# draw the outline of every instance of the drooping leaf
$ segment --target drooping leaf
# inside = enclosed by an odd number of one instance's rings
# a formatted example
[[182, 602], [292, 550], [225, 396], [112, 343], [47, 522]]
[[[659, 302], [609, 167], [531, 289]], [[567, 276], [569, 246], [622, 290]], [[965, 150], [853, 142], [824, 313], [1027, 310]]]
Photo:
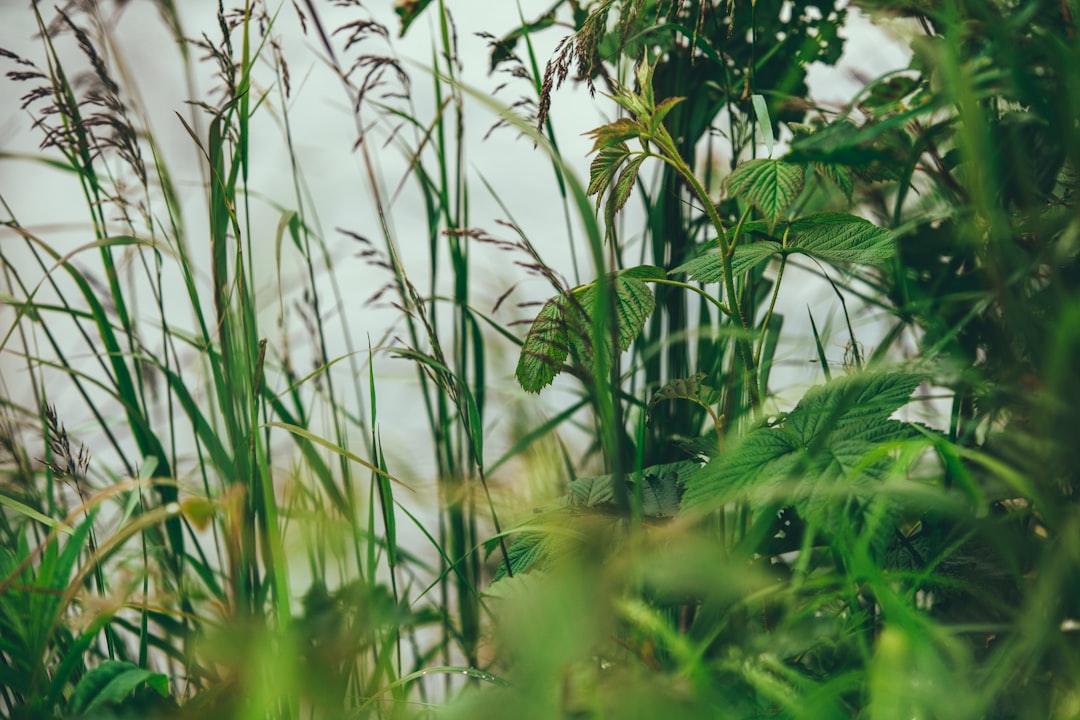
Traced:
[[[629, 155], [629, 149], [623, 142], [611, 147], [606, 147], [600, 150], [590, 165], [590, 180], [587, 190], [588, 195], [600, 194], [609, 186], [620, 166]], [[599, 196], [596, 201], [599, 208], [600, 201]]]
[[515, 374], [522, 388], [528, 392], [537, 393], [552, 382], [554, 378], [560, 371], [569, 351], [569, 343], [566, 323], [563, 317], [563, 304], [566, 300], [562, 295], [547, 300], [532, 324], [521, 349]]
[[655, 298], [650, 288], [640, 279], [620, 274], [615, 277], [612, 282], [615, 290], [615, 309], [618, 325], [618, 344], [621, 351], [627, 350], [640, 333], [655, 307]]
[[[652, 292], [644, 282], [636, 278], [615, 274], [610, 280], [614, 293], [614, 309], [617, 325], [617, 346], [619, 351], [626, 351], [642, 330], [655, 306], [655, 299]], [[564, 317], [567, 323], [570, 346], [576, 360], [592, 370], [597, 364], [597, 357], [594, 352], [593, 325], [599, 298], [599, 283], [592, 283], [573, 291], [573, 301], [564, 306]], [[605, 345], [606, 360], [610, 360], [611, 349]]]
[[853, 199], [854, 185], [851, 174], [844, 166], [824, 163], [811, 163], [811, 167], [822, 177], [827, 179], [839, 189], [850, 203]]
[[620, 174], [615, 186], [614, 193], [610, 199], [607, 214], [612, 218], [626, 203], [633, 189], [639, 169], [646, 156], [638, 155], [627, 163]]
[[[534, 321], [522, 347], [516, 371], [517, 380], [527, 392], [538, 392], [549, 384], [560, 371], [567, 357], [572, 353], [574, 360], [592, 370], [598, 360], [594, 351], [593, 326], [598, 297], [598, 284], [594, 282], [548, 300]], [[654, 296], [646, 284], [636, 276], [654, 277], [659, 270], [648, 265], [614, 274], [608, 279], [614, 291], [614, 312], [617, 324], [617, 349], [625, 352], [640, 333], [655, 306]], [[610, 357], [611, 348], [604, 348]]]
[[851, 263], [869, 265], [879, 264], [891, 258], [896, 253], [892, 232], [856, 216], [837, 213], [823, 213], [809, 216], [792, 225], [792, 233], [786, 246], [789, 251], [800, 252], [831, 263]]
[[801, 166], [778, 160], [768, 159], [759, 159], [746, 162], [737, 167], [727, 181], [728, 192], [748, 202], [760, 210], [771, 228], [781, 218], [801, 192], [805, 178], [805, 169]]

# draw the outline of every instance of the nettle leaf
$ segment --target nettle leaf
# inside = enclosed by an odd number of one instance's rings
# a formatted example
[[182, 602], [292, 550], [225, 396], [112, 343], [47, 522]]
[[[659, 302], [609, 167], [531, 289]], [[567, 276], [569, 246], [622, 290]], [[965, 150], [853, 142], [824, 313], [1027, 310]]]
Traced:
[[771, 159], [759, 159], [746, 162], [737, 167], [727, 181], [728, 190], [731, 194], [744, 200], [758, 208], [772, 227], [788, 209], [802, 191], [805, 178], [805, 170], [802, 166]]
[[[590, 166], [590, 180], [587, 190], [587, 195], [599, 194], [609, 186], [619, 167], [629, 155], [630, 151], [626, 143], [620, 143], [615, 145], [601, 149], [593, 160]], [[598, 196], [597, 207], [599, 207], [600, 199]]]
[[[535, 319], [523, 344], [516, 371], [516, 376], [524, 391], [537, 393], [553, 381], [562, 369], [563, 364], [572, 351], [576, 361], [591, 369], [596, 365], [596, 355], [593, 351], [593, 327], [600, 286], [594, 282], [548, 300]], [[619, 351], [626, 351], [640, 333], [655, 307], [655, 299], [651, 290], [639, 277], [656, 278], [662, 269], [651, 266], [643, 266], [613, 274], [610, 279], [614, 292], [614, 312], [617, 324], [617, 346]], [[605, 348], [610, 355], [611, 348]]]
[[823, 213], [806, 217], [792, 224], [793, 236], [788, 237], [787, 250], [802, 253], [832, 263], [852, 263], [870, 265], [880, 264], [892, 258], [895, 253], [895, 244], [892, 232], [856, 216], [838, 213]]
[[[652, 292], [642, 280], [616, 273], [611, 279], [614, 292], [614, 309], [617, 325], [618, 351], [626, 351], [640, 333], [655, 307], [655, 299]], [[568, 335], [570, 346], [578, 361], [588, 367], [596, 365], [596, 357], [593, 351], [593, 326], [595, 319], [595, 311], [599, 298], [599, 284], [593, 283], [574, 290], [574, 302], [567, 305], [567, 311], [564, 315], [568, 325]]]
[[[724, 279], [723, 270], [723, 260], [720, 252], [712, 251], [701, 255], [671, 270], [670, 274], [687, 273], [692, 280], [707, 284], [722, 283]], [[759, 241], [736, 246], [731, 261], [732, 275], [737, 276], [750, 270], [782, 250], [780, 243], [772, 241]]]
[[916, 374], [879, 372], [844, 376], [809, 390], [794, 410], [778, 419], [773, 425], [755, 428], [687, 480], [683, 509], [710, 510], [749, 495], [771, 502], [779, 500], [794, 506], [807, 517], [829, 504], [855, 496], [867, 497], [873, 488], [865, 483], [883, 478], [893, 469], [891, 456], [881, 452], [882, 445], [912, 440], [922, 435], [916, 424], [889, 419], [891, 415], [906, 404], [923, 378]]

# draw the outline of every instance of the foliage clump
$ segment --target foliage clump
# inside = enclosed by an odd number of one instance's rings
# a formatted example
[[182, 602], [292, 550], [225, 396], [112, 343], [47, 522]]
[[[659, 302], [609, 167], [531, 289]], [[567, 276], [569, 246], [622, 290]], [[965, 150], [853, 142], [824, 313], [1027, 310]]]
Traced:
[[[864, 0], [859, 9], [904, 20], [912, 62], [862, 84], [848, 104], [822, 108], [808, 95], [807, 65], [840, 60], [847, 8], [830, 1], [557, 0], [501, 35], [486, 33], [492, 69], [525, 95], [508, 109], [464, 81], [463, 34], [445, 2], [397, 2], [398, 34], [433, 29], [432, 72], [421, 77], [393, 53], [393, 31], [357, 3], [220, 6], [204, 34], [187, 38], [177, 3], [156, 3], [190, 80], [207, 67], [215, 89], [189, 97], [173, 119], [195, 149], [199, 182], [175, 177], [122, 59], [124, 3], [75, 1], [49, 15], [32, 5], [40, 56], [0, 50], [42, 146], [34, 159], [81, 193], [87, 215], [77, 244], [1, 199], [4, 395], [0, 408], [0, 715], [15, 717], [576, 717], [991, 718], [1080, 716], [1078, 446], [1080, 318], [1080, 47], [1072, 5], [1052, 1], [940, 3]], [[296, 127], [297, 64], [285, 62], [290, 32], [304, 36], [345, 96], [372, 227], [338, 228], [350, 251], [383, 279], [365, 307], [394, 314], [381, 340], [354, 341], [364, 319], [348, 312], [343, 253], [321, 231]], [[513, 241], [475, 227], [478, 179], [508, 217], [514, 210], [464, 158], [477, 99], [500, 114], [486, 141], [513, 125], [550, 164], [573, 269], [543, 260], [525, 225], [498, 219]], [[559, 148], [560, 87], [580, 81], [607, 119], [589, 131], [591, 158], [565, 158]], [[477, 259], [487, 248], [513, 254], [520, 269], [547, 282], [549, 297], [517, 304], [530, 318], [505, 321], [510, 279], [479, 274]], [[281, 199], [264, 196], [257, 159], [285, 156], [292, 184]], [[403, 454], [381, 431], [397, 425], [387, 405], [404, 406], [420, 426]], [[415, 370], [408, 402], [391, 401], [386, 359]], [[555, 490], [523, 510], [517, 500], [538, 476], [555, 477]], [[403, 211], [423, 224], [428, 257], [392, 221]], [[390, 150], [403, 157], [403, 178], [390, 197], [381, 181]], [[569, 29], [544, 67], [533, 41]], [[283, 145], [265, 145], [269, 126], [285, 133]], [[556, 387], [569, 401], [543, 410]], [[478, 299], [499, 292], [490, 312]]]

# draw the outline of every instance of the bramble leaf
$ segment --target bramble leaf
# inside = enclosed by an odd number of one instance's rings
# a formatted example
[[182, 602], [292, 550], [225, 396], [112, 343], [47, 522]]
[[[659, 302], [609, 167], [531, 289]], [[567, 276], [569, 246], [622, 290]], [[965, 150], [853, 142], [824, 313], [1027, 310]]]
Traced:
[[569, 344], [566, 325], [562, 312], [563, 296], [556, 296], [546, 302], [534, 320], [527, 335], [520, 354], [516, 370], [516, 376], [522, 388], [528, 392], [537, 393], [552, 382], [554, 378], [561, 370], [569, 350]]
[[823, 213], [803, 218], [792, 224], [792, 236], [788, 239], [787, 250], [806, 254], [831, 263], [855, 263], [869, 265], [879, 264], [893, 257], [895, 250], [892, 232], [859, 217], [837, 213]]
[[919, 374], [878, 372], [844, 376], [809, 390], [793, 411], [779, 418], [774, 425], [752, 429], [743, 438], [688, 479], [683, 509], [712, 509], [749, 494], [764, 494], [763, 498], [793, 505], [805, 516], [841, 497], [866, 490], [865, 482], [887, 475], [893, 461], [889, 455], [881, 452], [883, 445], [915, 439], [923, 433], [913, 424], [890, 419], [890, 415], [905, 405], [923, 378]]
[[635, 157], [628, 162], [623, 169], [616, 183], [614, 194], [609, 201], [608, 215], [613, 218], [614, 214], [624, 206], [632, 190], [640, 167], [646, 156], [642, 154]]
[[[535, 393], [547, 386], [562, 369], [562, 365], [572, 350], [575, 361], [593, 370], [596, 364], [596, 355], [593, 351], [593, 335], [594, 309], [597, 304], [598, 284], [594, 282], [548, 300], [535, 319], [523, 344], [515, 375], [524, 390]], [[610, 279], [614, 292], [614, 312], [618, 328], [617, 339], [618, 350], [625, 351], [642, 330], [656, 303], [651, 290], [639, 277], [655, 277], [661, 270], [649, 265], [613, 274]]]
[[[518, 529], [507, 551], [514, 576], [530, 570], [542, 568], [545, 561], [557, 559], [573, 550], [579, 535], [573, 524], [574, 517], [586, 513], [609, 515], [617, 521], [613, 476], [607, 475], [579, 478], [570, 482], [568, 493], [534, 515]], [[641, 472], [628, 473], [623, 480], [628, 495], [635, 496], [640, 483], [641, 516], [652, 519], [671, 518], [677, 514], [686, 479], [701, 467], [696, 461], [679, 461], [644, 468]], [[498, 549], [498, 537], [484, 542], [486, 552], [490, 555]], [[507, 576], [505, 563], [500, 563], [492, 582]]]
[[[782, 252], [780, 243], [772, 241], [761, 241], [736, 246], [731, 262], [732, 273], [736, 277], [750, 270], [773, 255]], [[713, 251], [705, 253], [670, 271], [671, 274], [686, 272], [693, 281], [709, 284], [723, 282], [723, 263], [721, 253]]]
[[758, 208], [765, 217], [770, 228], [781, 218], [801, 192], [805, 178], [805, 169], [801, 166], [773, 159], [759, 159], [746, 162], [737, 167], [727, 181], [728, 190], [734, 196], [741, 198]]
[[[587, 190], [587, 195], [599, 194], [608, 186], [620, 166], [629, 155], [629, 149], [623, 142], [615, 145], [601, 149], [593, 160], [590, 166], [590, 180]], [[599, 208], [600, 201], [599, 196], [596, 201]]]

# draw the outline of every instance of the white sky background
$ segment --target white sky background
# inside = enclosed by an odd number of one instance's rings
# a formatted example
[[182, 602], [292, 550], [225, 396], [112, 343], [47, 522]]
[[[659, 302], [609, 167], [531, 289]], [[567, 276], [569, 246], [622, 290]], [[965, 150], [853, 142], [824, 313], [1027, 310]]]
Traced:
[[[322, 62], [322, 48], [314, 34], [301, 35], [291, 3], [281, 3], [279, 30], [293, 81], [289, 115], [302, 173], [315, 205], [307, 207], [333, 250], [334, 270], [346, 296], [346, 306], [326, 313], [333, 328], [343, 312], [359, 349], [379, 342], [397, 311], [375, 311], [363, 303], [387, 279], [355, 257], [357, 245], [333, 232], [336, 227], [349, 228], [382, 245], [361, 157], [351, 150], [357, 133], [345, 93]], [[487, 109], [471, 102], [466, 119], [466, 162], [470, 175], [471, 225], [512, 240], [494, 221], [507, 218], [478, 179], [487, 179], [544, 258], [569, 280], [574, 281], [560, 202], [548, 159], [514, 131], [505, 128], [482, 140], [495, 118]], [[117, 29], [117, 57], [136, 88], [181, 192], [191, 245], [196, 249], [207, 247], [205, 200], [198, 154], [175, 113], [190, 117], [178, 52], [150, 3], [139, 0], [128, 4]], [[66, 250], [89, 240], [85, 203], [74, 179], [27, 161], [0, 162], [0, 191], [21, 223]], [[296, 207], [282, 132], [269, 113], [261, 110], [252, 145], [252, 189], [267, 200], [253, 209], [255, 219], [256, 267], [262, 277], [264, 333], [274, 332], [278, 309], [273, 238], [281, 213], [273, 206]], [[425, 454], [408, 449], [424, 429], [412, 365], [400, 360], [378, 362], [380, 421], [389, 452], [399, 456], [397, 471], [423, 485], [434, 482]], [[810, 68], [811, 96], [825, 103], [844, 104], [863, 85], [850, 74], [855, 70], [865, 78], [907, 65], [906, 43], [892, 40], [857, 13], [851, 12], [845, 54], [839, 68]], [[793, 273], [785, 278], [779, 310], [786, 313], [787, 364], [777, 369], [773, 382], [797, 388], [819, 380], [805, 306], [812, 303], [820, 329], [831, 312], [837, 331], [842, 321], [834, 296], [818, 281]], [[515, 2], [448, 1], [456, 21], [466, 84], [488, 94], [507, 77], [487, 75], [487, 42], [472, 33], [482, 29], [500, 37], [520, 22]], [[587, 179], [589, 141], [581, 133], [611, 119], [614, 104], [568, 85], [555, 95], [552, 115], [561, 149], [583, 182]], [[401, 40], [390, 0], [366, 3], [371, 16], [391, 27], [393, 48], [412, 74], [417, 116], [427, 121], [433, 116], [431, 81], [422, 68], [431, 66], [433, 6]], [[426, 222], [411, 185], [393, 206], [392, 229], [408, 269], [421, 290], [427, 286]], [[489, 382], [494, 395], [487, 421], [491, 427], [536, 410], [538, 400], [523, 395], [513, 378], [514, 346], [496, 339], [506, 356]], [[521, 278], [505, 254], [477, 246], [473, 279], [476, 309], [488, 313], [497, 297]], [[34, 153], [40, 138], [29, 131], [30, 118], [18, 110], [19, 98], [28, 86], [1, 79], [0, 90], [0, 151]], [[28, 3], [0, 0], [0, 45], [40, 62], [41, 52]], [[184, 0], [180, 4], [186, 34], [218, 37], [214, 0]], [[551, 292], [542, 280], [526, 279], [495, 317], [501, 322], [530, 317], [537, 308], [515, 308], [515, 301], [545, 299]], [[399, 151], [375, 145], [384, 193], [397, 186], [406, 167]], [[1, 355], [4, 391], [23, 401], [25, 367], [17, 359]], [[551, 28], [534, 37], [541, 66], [567, 29]], [[328, 31], [359, 13], [356, 9], [337, 10], [320, 1]], [[299, 370], [306, 339], [293, 312], [290, 345]], [[530, 21], [550, 6], [551, 0], [521, 0], [522, 15]], [[205, 99], [211, 86], [206, 65], [198, 65], [198, 96]], [[507, 88], [495, 98], [510, 104], [526, 91], [521, 83]], [[873, 323], [862, 317], [861, 340], [873, 347]], [[557, 388], [542, 396], [543, 403], [556, 404], [568, 396]], [[0, 325], [6, 333], [15, 313], [0, 306]], [[594, 277], [582, 248], [582, 282]], [[624, 227], [640, 222], [640, 210], [630, 210]], [[63, 399], [79, 400], [72, 393], [57, 390], [64, 419]], [[831, 348], [837, 360], [843, 356], [842, 339]], [[345, 351], [344, 341], [329, 350], [331, 358]], [[0, 243], [16, 239], [0, 227]], [[80, 417], [66, 420], [75, 436]], [[270, 359], [280, 342], [270, 336]], [[294, 277], [286, 284], [300, 289], [302, 279]], [[85, 266], [96, 264], [96, 255], [86, 255]]]

